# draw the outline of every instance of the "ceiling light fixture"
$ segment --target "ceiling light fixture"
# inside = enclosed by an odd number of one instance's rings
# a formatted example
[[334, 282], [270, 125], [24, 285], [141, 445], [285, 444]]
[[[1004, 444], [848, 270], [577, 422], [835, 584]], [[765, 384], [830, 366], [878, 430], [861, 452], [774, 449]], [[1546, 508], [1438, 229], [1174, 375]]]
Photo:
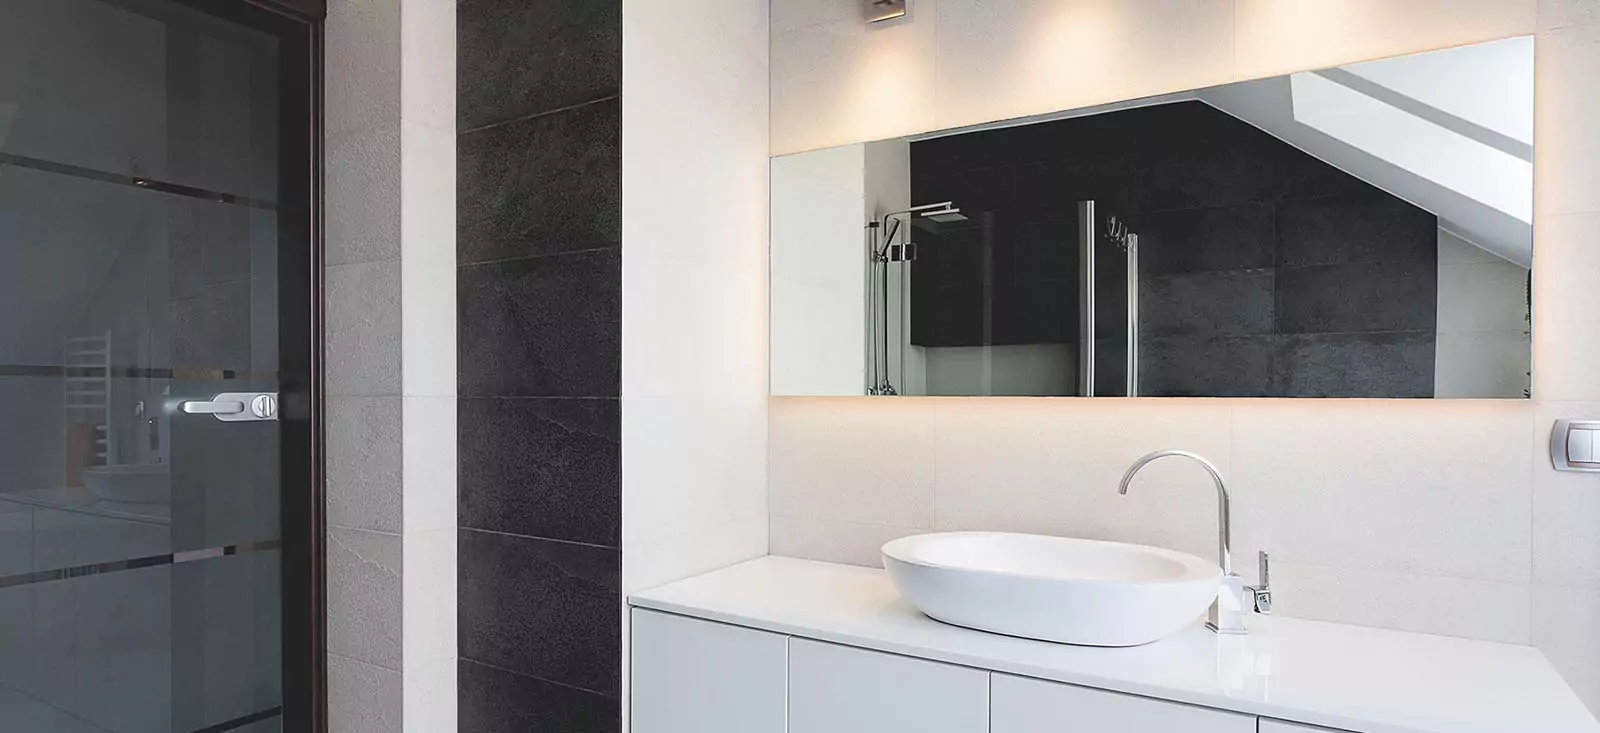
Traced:
[[868, 23], [875, 23], [905, 16], [907, 12], [907, 6], [908, 0], [861, 0], [863, 16]]

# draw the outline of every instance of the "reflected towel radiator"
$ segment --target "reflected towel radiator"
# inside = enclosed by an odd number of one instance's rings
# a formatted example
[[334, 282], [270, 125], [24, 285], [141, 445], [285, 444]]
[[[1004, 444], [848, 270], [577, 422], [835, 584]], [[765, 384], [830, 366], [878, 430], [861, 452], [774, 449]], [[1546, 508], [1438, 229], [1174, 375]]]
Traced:
[[66, 417], [66, 425], [85, 424], [92, 426], [93, 446], [91, 451], [92, 465], [110, 465], [116, 455], [116, 437], [112, 425], [111, 412], [112, 408], [111, 331], [106, 331], [101, 335], [66, 338], [64, 348], [64, 406]]

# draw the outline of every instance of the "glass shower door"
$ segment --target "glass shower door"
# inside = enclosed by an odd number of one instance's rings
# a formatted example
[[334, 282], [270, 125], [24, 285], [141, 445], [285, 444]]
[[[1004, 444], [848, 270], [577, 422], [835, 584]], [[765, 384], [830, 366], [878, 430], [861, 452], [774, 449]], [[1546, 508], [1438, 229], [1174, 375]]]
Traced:
[[299, 47], [246, 10], [221, 17], [171, 0], [8, 0], [0, 5], [0, 633], [0, 730], [40, 733], [284, 730], [285, 487], [304, 478], [284, 475], [285, 457], [302, 454], [310, 378], [304, 350], [283, 345], [312, 337], [309, 318], [284, 318], [304, 307], [281, 301], [309, 289], [310, 268], [287, 267], [308, 251], [309, 231], [297, 224], [308, 207], [305, 182], [287, 180], [285, 113], [301, 103], [284, 96], [309, 90], [309, 80], [285, 77], [299, 64]]
[[1096, 201], [1078, 202], [1080, 326], [1079, 335], [1080, 356], [1079, 396], [1138, 396], [1139, 354], [1139, 289], [1138, 236], [1121, 218]]

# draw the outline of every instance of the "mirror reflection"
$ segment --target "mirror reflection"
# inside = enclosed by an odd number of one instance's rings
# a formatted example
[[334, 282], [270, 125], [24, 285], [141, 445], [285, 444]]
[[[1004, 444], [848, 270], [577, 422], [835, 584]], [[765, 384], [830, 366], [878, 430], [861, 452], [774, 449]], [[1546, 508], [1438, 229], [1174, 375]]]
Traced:
[[855, 145], [775, 158], [772, 171], [772, 384], [774, 394], [1306, 397], [1525, 397], [1529, 390], [1533, 151], [1533, 42], [1519, 38], [925, 136]]

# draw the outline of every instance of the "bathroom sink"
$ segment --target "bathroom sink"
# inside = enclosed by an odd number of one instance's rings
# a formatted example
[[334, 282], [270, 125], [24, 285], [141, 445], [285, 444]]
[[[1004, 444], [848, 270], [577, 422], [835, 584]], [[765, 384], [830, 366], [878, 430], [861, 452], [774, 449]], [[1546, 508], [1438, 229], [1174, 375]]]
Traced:
[[898, 593], [928, 616], [950, 624], [1007, 635], [1071, 644], [1118, 647], [1147, 644], [1180, 630], [1197, 621], [1217, 597], [1223, 572], [1216, 564], [1185, 553], [1134, 544], [998, 532], [956, 532], [911, 536], [889, 542], [881, 548], [885, 567]]
[[91, 495], [103, 501], [138, 503], [165, 503], [170, 501], [170, 474], [167, 466], [162, 464], [149, 465], [120, 465], [87, 467], [83, 471], [84, 484]]

